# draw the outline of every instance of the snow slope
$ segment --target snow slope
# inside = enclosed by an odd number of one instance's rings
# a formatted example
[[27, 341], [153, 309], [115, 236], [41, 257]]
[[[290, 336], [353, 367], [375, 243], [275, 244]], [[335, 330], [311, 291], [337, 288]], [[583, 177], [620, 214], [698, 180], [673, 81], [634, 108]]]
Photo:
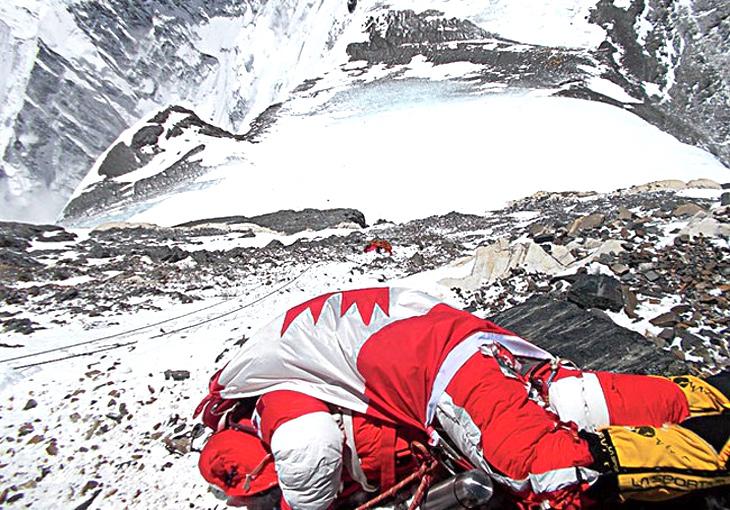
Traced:
[[[245, 160], [221, 166], [201, 179], [208, 187], [170, 195], [130, 219], [164, 225], [209, 217], [258, 214], [281, 209], [352, 207], [362, 211], [370, 223], [382, 218], [400, 221], [453, 211], [480, 213], [503, 206], [506, 202], [537, 191], [578, 190], [606, 191], [652, 180], [710, 178], [723, 182], [729, 173], [711, 154], [680, 142], [626, 111], [600, 103], [572, 99], [544, 97], [541, 91], [516, 91], [475, 96], [460, 95], [456, 84], [435, 81], [403, 80], [346, 90], [325, 104], [325, 113], [283, 116], [260, 141], [245, 148]], [[203, 160], [220, 156], [219, 148], [203, 153]]]
[[[529, 240], [532, 227], [559, 221], [566, 227], [591, 211], [608, 214], [604, 230], [614, 243], [635, 246], [676, 246], [675, 239], [694, 218], [670, 212], [696, 195], [701, 217], [723, 221], [724, 234], [702, 240], [702, 246], [715, 245], [718, 253], [728, 254], [727, 207], [719, 207], [722, 190], [706, 182], [703, 189], [690, 189], [676, 181], [654, 194], [633, 190], [610, 195], [580, 194], [528, 196], [519, 207], [481, 217], [433, 218], [407, 225], [378, 225], [365, 230], [346, 228], [284, 236], [264, 231], [251, 238], [237, 231], [203, 232], [180, 230], [122, 230], [111, 236], [79, 229], [76, 241], [36, 242], [25, 252], [47, 267], [34, 281], [6, 279], [9, 288], [27, 290], [28, 305], [7, 300], [5, 310], [43, 326], [28, 336], [15, 332], [4, 333], [0, 344], [0, 455], [0, 505], [9, 509], [29, 506], [47, 509], [88, 508], [99, 509], [138, 508], [227, 508], [212, 495], [196, 468], [197, 454], [189, 452], [193, 409], [206, 390], [209, 376], [232, 356], [240, 341], [281, 312], [312, 297], [333, 290], [389, 285], [408, 286], [424, 290], [459, 308], [473, 305], [471, 298], [483, 294], [477, 315], [484, 316], [486, 310], [507, 306], [498, 295], [521, 301], [531, 296], [526, 279], [538, 288], [549, 288], [555, 273], [543, 272], [539, 263], [526, 263], [512, 281], [496, 281], [473, 294], [454, 291], [455, 281], [478, 274], [478, 250], [499, 240], [514, 246]], [[612, 319], [641, 334], [661, 334], [665, 330], [648, 321], [682, 302], [674, 287], [658, 293], [639, 294], [638, 316], [612, 312]], [[553, 245], [553, 258], [559, 248], [579, 254], [570, 271], [582, 266], [592, 273], [614, 274], [602, 257], [601, 230], [587, 230], [565, 246]], [[673, 350], [704, 370], [714, 370], [716, 363], [730, 364], [726, 339], [713, 342], [717, 356], [702, 359], [699, 345], [685, 346], [678, 336]], [[362, 240], [390, 235], [396, 247], [392, 257], [362, 253]], [[730, 257], [721, 257], [705, 286], [718, 300], [721, 277]], [[170, 246], [187, 251], [186, 256], [177, 262], [150, 259], [146, 254]], [[689, 252], [676, 252], [695, 272], [706, 272], [704, 259], [686, 242]], [[167, 370], [189, 371], [189, 377], [178, 381], [166, 375]], [[643, 281], [644, 263], [636, 263], [631, 272]], [[638, 337], [648, 352], [662, 349]], [[697, 324], [691, 331], [698, 336], [709, 325]], [[728, 317], [719, 301], [714, 315]], [[618, 213], [636, 220], [617, 220]], [[587, 181], [596, 185], [595, 175], [586, 176]], [[192, 255], [204, 251], [199, 263]], [[195, 301], [180, 303], [181, 296]], [[615, 211], [622, 204], [630, 209]]]

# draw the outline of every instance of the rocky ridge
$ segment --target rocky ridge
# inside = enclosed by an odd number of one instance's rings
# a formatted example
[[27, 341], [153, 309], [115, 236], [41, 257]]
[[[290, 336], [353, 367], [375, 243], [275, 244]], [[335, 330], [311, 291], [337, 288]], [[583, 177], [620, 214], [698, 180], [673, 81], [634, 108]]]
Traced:
[[[9, 223], [2, 224], [2, 276], [0, 294], [8, 310], [3, 320], [4, 328], [27, 332], [53, 324], [35, 324], [29, 314], [67, 313], [100, 316], [147, 306], [144, 302], [163, 295], [173, 302], [188, 302], [213, 286], [220, 292], [252, 274], [281, 274], [282, 267], [326, 261], [348, 261], [357, 255], [370, 236], [386, 237], [396, 248], [397, 257], [381, 257], [355, 264], [352, 273], [378, 273], [383, 281], [456, 263], [475, 264], [468, 278], [441, 281], [457, 290], [470, 310], [487, 315], [496, 314], [539, 294], [584, 308], [623, 316], [624, 323], [634, 322], [657, 348], [696, 365], [701, 370], [728, 365], [728, 330], [730, 323], [726, 293], [730, 259], [727, 242], [730, 226], [730, 212], [716, 200], [683, 196], [685, 183], [667, 182], [653, 186], [606, 193], [538, 193], [484, 217], [452, 213], [396, 225], [385, 222], [366, 229], [362, 214], [349, 210], [282, 212], [255, 218], [223, 218], [169, 228], [123, 224], [93, 231], [83, 240], [71, 241], [75, 236], [59, 227], [33, 227]], [[258, 224], [288, 234], [308, 229], [333, 228], [347, 221], [355, 228], [339, 235], [299, 239], [287, 246], [275, 240], [262, 247], [235, 247], [213, 251], [205, 247], [212, 239], [224, 239], [234, 244], [256, 236], [246, 225]], [[613, 292], [610, 298], [586, 297], [597, 293], [597, 285], [587, 281], [601, 273]], [[43, 249], [44, 242], [66, 240], [60, 247]], [[478, 260], [485, 257], [493, 269], [486, 272]], [[690, 186], [719, 187], [716, 183], [698, 182]], [[183, 282], [177, 275], [182, 268], [186, 274]], [[663, 306], [668, 311], [652, 314]], [[506, 249], [494, 251], [501, 242]], [[532, 254], [520, 258], [516, 252]]]
[[[191, 110], [173, 105], [147, 119], [134, 133], [123, 135], [97, 163], [90, 174], [98, 179], [86, 186], [65, 206], [60, 220], [66, 224], [76, 224], [91, 221], [98, 223], [101, 218], [113, 218], [120, 211], [139, 207], [148, 201], [161, 196], [174, 193], [193, 182], [207, 171], [197, 157], [211, 141], [224, 139], [234, 144], [248, 138], [240, 135], [235, 135], [203, 121]], [[140, 178], [130, 178], [134, 173], [145, 168], [145, 175]], [[149, 168], [157, 168], [154, 172]]]
[[[348, 45], [349, 58], [375, 68], [384, 64], [393, 71], [385, 80], [396, 79], [415, 56], [437, 65], [465, 61], [479, 66], [479, 71], [452, 79], [479, 93], [486, 86], [542, 89], [557, 95], [600, 101], [626, 109], [685, 142], [706, 148], [729, 166], [726, 114], [730, 88], [727, 70], [729, 17], [727, 6], [718, 0], [693, 0], [688, 3], [634, 0], [622, 9], [605, 0], [598, 1], [589, 21], [601, 26], [608, 34], [607, 40], [594, 51], [523, 44], [487, 32], [471, 22], [432, 9], [421, 12], [377, 7], [363, 26], [369, 40]], [[271, 14], [265, 3], [220, 1], [204, 3], [194, 2], [181, 7], [160, 1], [131, 7], [121, 2], [80, 2], [67, 11], [93, 49], [109, 56], [109, 77], [99, 77], [90, 62], [62, 55], [40, 38], [37, 59], [32, 63], [26, 93], [30, 100], [21, 104], [0, 173], [0, 191], [11, 200], [18, 199], [8, 190], [26, 186], [31, 190], [49, 192], [58, 210], [92, 165], [119, 133], [144, 115], [142, 105], [197, 104], [197, 93], [227, 71], [222, 64], [224, 51], [212, 56], [196, 46], [205, 22], [229, 20], [232, 26], [252, 28], [246, 24]], [[196, 107], [199, 114], [232, 131], [240, 128], [252, 105], [248, 89], [224, 93], [219, 104]], [[281, 104], [273, 104], [249, 125], [252, 139], [275, 120]], [[242, 75], [230, 83], [253, 83], [254, 55], [234, 71]], [[322, 77], [311, 77], [299, 85], [289, 84], [296, 97], [308, 89]], [[347, 23], [333, 20], [328, 49]], [[197, 172], [173, 167], [169, 172], [189, 178]], [[99, 30], [101, 20], [115, 19], [114, 30]], [[34, 205], [27, 195], [10, 213]], [[82, 212], [78, 201], [69, 212], [73, 218]], [[356, 87], [362, 69], [349, 73]], [[84, 100], [87, 89], [95, 92], [93, 100]], [[272, 102], [282, 100], [278, 93], [271, 92]], [[288, 80], [282, 75], [278, 87]], [[162, 182], [159, 189], [171, 187]]]
[[[70, 329], [80, 323], [93, 332], [97, 326], [124, 328], [125, 317], [194, 302], [248, 300], [311, 268], [313, 276], [293, 299], [311, 295], [313, 285], [361, 286], [372, 281], [387, 283], [410, 275], [449, 274], [440, 280], [463, 306], [480, 316], [489, 317], [557, 354], [590, 368], [659, 373], [713, 373], [730, 366], [726, 277], [730, 268], [730, 208], [722, 203], [723, 192], [715, 182], [665, 182], [608, 193], [537, 193], [484, 216], [452, 213], [396, 225], [383, 220], [372, 226], [339, 223], [344, 218], [361, 219], [353, 210], [299, 214], [298, 235], [274, 238], [271, 228], [292, 229], [293, 212], [267, 215], [267, 229], [246, 229], [240, 218], [223, 218], [196, 225], [162, 228], [152, 225], [112, 224], [90, 231], [11, 223], [0, 223], [0, 322], [5, 340], [0, 348], [3, 360], [30, 349], [47, 328]], [[78, 350], [83, 357], [73, 370], [31, 372], [25, 384], [15, 386], [13, 396], [0, 404], [6, 427], [0, 439], [0, 504], [11, 507], [47, 500], [49, 494], [72, 507], [166, 505], [212, 507], [205, 485], [194, 477], [198, 430], [189, 415], [212, 370], [245, 341], [259, 310], [232, 320], [223, 340], [214, 340], [203, 330], [167, 338], [175, 324], [154, 328], [134, 341]], [[675, 508], [721, 508], [728, 505], [727, 494], [680, 501]], [[393, 256], [361, 252], [372, 238], [388, 239], [394, 247]], [[192, 358], [175, 355], [195, 342], [212, 342]], [[335, 235], [312, 232], [311, 227], [341, 226]], [[179, 494], [180, 477], [191, 480], [189, 490]], [[37, 362], [32, 357], [11, 363], [17, 367]]]
[[[596, 50], [582, 50], [526, 44], [508, 40], [489, 33], [468, 21], [449, 17], [439, 11], [387, 11], [369, 18], [365, 26], [369, 41], [350, 44], [347, 50], [352, 60], [366, 60], [369, 64], [406, 65], [414, 56], [422, 56], [434, 65], [457, 62], [468, 62], [482, 66], [478, 73], [463, 78], [472, 85], [495, 84], [514, 87], [553, 89], [555, 95], [599, 101], [626, 109], [683, 141], [707, 149], [729, 166], [727, 108], [730, 97], [730, 76], [727, 71], [730, 52], [730, 7], [722, 2], [697, 0], [688, 3], [635, 0], [624, 10], [608, 0], [600, 0], [592, 11], [590, 21], [604, 28], [609, 36]], [[590, 82], [598, 76], [625, 93], [623, 98], [594, 88]]]
[[591, 21], [605, 29], [608, 36], [602, 47], [601, 62], [630, 90], [644, 98], [643, 104], [633, 106], [632, 111], [683, 141], [706, 148], [724, 162], [726, 166], [730, 165], [730, 150], [727, 143], [730, 132], [727, 114], [730, 100], [730, 5], [726, 2], [695, 0], [688, 2], [669, 2], [658, 0], [633, 0], [624, 8], [616, 7], [612, 1], [600, 0], [592, 12]]

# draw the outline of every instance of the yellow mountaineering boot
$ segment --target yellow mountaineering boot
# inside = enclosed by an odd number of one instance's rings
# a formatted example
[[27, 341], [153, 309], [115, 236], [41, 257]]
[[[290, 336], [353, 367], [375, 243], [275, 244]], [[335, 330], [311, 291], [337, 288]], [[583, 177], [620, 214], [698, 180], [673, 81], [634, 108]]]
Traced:
[[730, 372], [723, 372], [723, 373], [704, 379], [689, 375], [670, 377], [668, 378], [679, 386], [687, 399], [689, 406], [690, 416], [695, 417], [721, 413], [730, 411]]
[[620, 499], [633, 499], [649, 501], [659, 501], [687, 494], [692, 491], [730, 485], [730, 473], [728, 466], [730, 455], [730, 413], [691, 418], [680, 425], [666, 425], [662, 427], [636, 427], [610, 426], [598, 432], [599, 454], [592, 448], [596, 462], [596, 467], [616, 477]]

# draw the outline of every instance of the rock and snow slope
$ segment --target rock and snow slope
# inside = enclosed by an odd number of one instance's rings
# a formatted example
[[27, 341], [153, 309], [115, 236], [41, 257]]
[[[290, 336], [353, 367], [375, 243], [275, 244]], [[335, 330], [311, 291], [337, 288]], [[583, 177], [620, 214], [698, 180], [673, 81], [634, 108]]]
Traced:
[[0, 217], [42, 221], [53, 220], [94, 161], [123, 130], [157, 109], [176, 103], [193, 108], [207, 120], [230, 131], [243, 129], [251, 112], [259, 113], [321, 66], [328, 66], [328, 55], [348, 19], [344, 1], [256, 0], [233, 0], [128, 2], [119, 0], [11, 0], [0, 4], [0, 40], [6, 77], [0, 78], [0, 150], [3, 154], [0, 172]]
[[[506, 325], [535, 342], [589, 367], [659, 373], [710, 373], [730, 366], [727, 278], [730, 273], [730, 195], [714, 182], [666, 182], [608, 193], [537, 193], [483, 216], [454, 213], [401, 223], [382, 223], [364, 229], [357, 211], [286, 212], [258, 218], [227, 218], [175, 227], [113, 224], [91, 231], [7, 223], [0, 225], [0, 292], [3, 334], [0, 349], [0, 413], [3, 417], [0, 438], [0, 504], [9, 508], [223, 508], [196, 473], [197, 454], [190, 451], [193, 407], [206, 390], [208, 376], [255, 330], [279, 312], [310, 297], [334, 289], [384, 285], [411, 285]], [[389, 238], [395, 249], [393, 257], [361, 253], [364, 244], [373, 237]], [[728, 501], [719, 495], [682, 502], [685, 508], [716, 508]]]
[[730, 172], [711, 154], [683, 143], [626, 111], [601, 103], [562, 97], [547, 97], [539, 91], [480, 92], [457, 82], [422, 79], [415, 76], [432, 77], [438, 69], [422, 63], [394, 67], [379, 73], [357, 68], [337, 78], [347, 83], [355, 76], [362, 84], [340, 87], [327, 80], [299, 93], [274, 112], [275, 120], [260, 118], [261, 129], [235, 139], [224, 133], [215, 139], [195, 125], [172, 132], [158, 126], [160, 139], [140, 149], [149, 153], [150, 162], [139, 167], [120, 161], [118, 149], [158, 125], [153, 122], [125, 134], [97, 164], [64, 211], [63, 223], [90, 227], [102, 221], [140, 221], [166, 225], [218, 216], [260, 214], [284, 208], [355, 207], [368, 217], [401, 221], [454, 211], [480, 214], [527, 194], [543, 190], [610, 190], [652, 180], [709, 177], [722, 182]]
[[[0, 97], [4, 98], [0, 141], [7, 147], [0, 176], [1, 216], [52, 217], [82, 178], [63, 214], [65, 227], [0, 222], [0, 506], [54, 508], [222, 508], [196, 473], [190, 415], [210, 376], [253, 330], [284, 309], [327, 290], [380, 285], [411, 285], [501, 323], [559, 354], [595, 368], [676, 373], [710, 373], [730, 366], [728, 286], [730, 221], [725, 130], [715, 128], [726, 113], [725, 5], [714, 1], [601, 1], [596, 11], [589, 0], [541, 3], [515, 1], [361, 0], [352, 16], [342, 0], [315, 2], [146, 2], [134, 6], [116, 0], [2, 3], [0, 42], [14, 49], [1, 57], [15, 71], [0, 79]], [[362, 254], [366, 240], [384, 236], [396, 246], [393, 258]], [[701, 499], [682, 503], [688, 509], [729, 503]], [[659, 179], [682, 179], [637, 188], [630, 185]], [[716, 157], [667, 133], [715, 152]]]
[[[424, 61], [438, 65], [427, 77], [444, 76], [478, 94], [486, 87], [539, 89], [548, 94], [596, 100], [623, 107], [684, 141], [708, 149], [727, 165], [728, 45], [728, 6], [720, 0], [679, 2], [578, 0], [541, 5], [516, 0], [474, 1], [361, 0], [354, 13], [349, 13], [343, 0], [305, 1], [294, 0], [186, 2], [184, 6], [160, 0], [133, 5], [116, 0], [12, 1], [0, 5], [0, 42], [9, 72], [0, 83], [0, 150], [4, 151], [0, 176], [0, 217], [51, 222], [94, 162], [123, 129], [175, 103], [193, 110], [202, 120], [241, 135], [261, 113], [277, 102], [286, 102], [292, 90], [310, 87], [311, 81], [340, 71], [346, 62], [365, 62], [370, 71], [394, 64]], [[420, 88], [417, 83], [409, 92], [428, 106], [443, 99], [442, 90]], [[344, 84], [344, 94], [363, 95], [356, 80]]]

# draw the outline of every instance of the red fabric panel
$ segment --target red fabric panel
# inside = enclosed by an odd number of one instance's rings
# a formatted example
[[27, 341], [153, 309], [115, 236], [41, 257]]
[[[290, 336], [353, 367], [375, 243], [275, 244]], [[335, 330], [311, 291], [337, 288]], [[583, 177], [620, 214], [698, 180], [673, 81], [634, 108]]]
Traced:
[[262, 395], [257, 402], [256, 409], [261, 419], [260, 426], [262, 440], [267, 444], [271, 444], [271, 438], [275, 430], [284, 423], [304, 415], [320, 411], [329, 412], [328, 406], [323, 402], [311, 396], [294, 391], [284, 390], [277, 390]]
[[330, 293], [319, 296], [292, 308], [286, 312], [280, 335], [281, 334], [283, 337], [289, 326], [300, 314], [309, 309], [312, 314], [314, 324], [317, 323], [323, 307], [329, 297], [333, 295], [333, 293]]
[[385, 424], [381, 430], [381, 440], [379, 460], [380, 460], [380, 487], [383, 489], [391, 487], [395, 484], [395, 452], [396, 436], [395, 429]]
[[344, 316], [352, 305], [356, 305], [364, 324], [369, 326], [376, 303], [387, 317], [389, 315], [390, 293], [390, 288], [368, 288], [358, 290], [346, 291], [341, 293], [341, 306], [340, 317]]
[[495, 359], [478, 353], [470, 358], [447, 387], [446, 391], [456, 405], [464, 408], [481, 431], [483, 454], [489, 464], [512, 479], [523, 479], [530, 473], [538, 474], [557, 469], [573, 466], [588, 466], [593, 462], [587, 444], [577, 436], [577, 432], [560, 423], [555, 415], [546, 411], [528, 397], [524, 382], [504, 376]]
[[[341, 304], [340, 317], [344, 316], [345, 314], [352, 305], [356, 305], [358, 309], [364, 324], [369, 325], [371, 320], [375, 305], [378, 305], [385, 314], [389, 315], [389, 309], [390, 289], [386, 287], [384, 288], [368, 288], [341, 292], [342, 303]], [[283, 336], [293, 321], [302, 313], [309, 309], [312, 315], [314, 324], [316, 324], [324, 306], [333, 293], [328, 293], [310, 300], [294, 307], [287, 311], [282, 325], [281, 334]]]
[[425, 431], [426, 408], [435, 377], [441, 364], [454, 346], [473, 333], [481, 330], [510, 335], [514, 334], [467, 312], [457, 310], [444, 304], [437, 304], [425, 315], [393, 322], [375, 333], [362, 346], [357, 361], [357, 367], [366, 382], [365, 394], [369, 401], [368, 414], [391, 422], [409, 426]]
[[280, 510], [292, 510], [292, 509], [286, 501], [283, 496], [282, 496], [280, 500]]
[[611, 424], [616, 425], [639, 426], [644, 425], [657, 427], [667, 423], [679, 423], [690, 416], [688, 402], [681, 389], [669, 379], [642, 375], [618, 374], [606, 372], [594, 372], [599, 380], [606, 400]]
[[379, 454], [381, 443], [382, 428], [373, 419], [369, 419], [362, 415], [353, 413], [353, 430], [355, 438], [355, 444], [363, 472], [369, 481], [378, 481], [380, 478], [380, 458]]

